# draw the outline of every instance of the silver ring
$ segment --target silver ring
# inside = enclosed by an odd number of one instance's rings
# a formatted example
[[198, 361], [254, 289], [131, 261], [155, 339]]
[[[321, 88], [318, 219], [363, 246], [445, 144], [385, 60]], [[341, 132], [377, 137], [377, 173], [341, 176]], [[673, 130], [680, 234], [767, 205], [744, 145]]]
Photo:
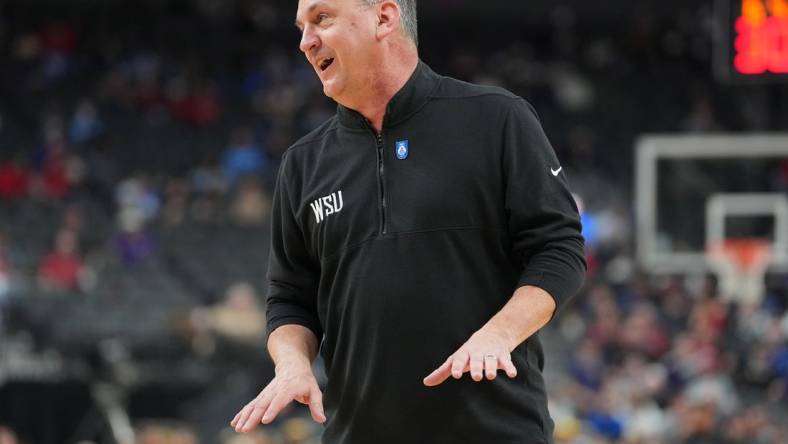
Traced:
[[491, 355], [491, 354], [489, 355], [485, 355], [485, 359], [488, 358], [497, 359], [495, 355]]

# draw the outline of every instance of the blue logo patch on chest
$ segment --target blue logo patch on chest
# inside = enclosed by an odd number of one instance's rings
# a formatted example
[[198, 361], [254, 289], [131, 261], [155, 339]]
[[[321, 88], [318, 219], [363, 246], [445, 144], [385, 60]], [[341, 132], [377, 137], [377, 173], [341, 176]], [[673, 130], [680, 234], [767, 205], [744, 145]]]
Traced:
[[401, 141], [397, 141], [395, 145], [395, 150], [397, 159], [402, 160], [406, 159], [409, 154], [409, 140], [403, 140]]

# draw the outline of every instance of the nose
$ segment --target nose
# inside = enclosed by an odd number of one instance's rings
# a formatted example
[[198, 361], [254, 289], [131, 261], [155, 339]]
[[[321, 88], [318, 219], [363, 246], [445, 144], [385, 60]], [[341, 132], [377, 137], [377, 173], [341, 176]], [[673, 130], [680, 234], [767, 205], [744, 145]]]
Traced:
[[308, 55], [311, 49], [316, 48], [319, 44], [319, 39], [317, 35], [313, 30], [312, 26], [308, 24], [303, 28], [302, 36], [299, 47], [301, 51]]

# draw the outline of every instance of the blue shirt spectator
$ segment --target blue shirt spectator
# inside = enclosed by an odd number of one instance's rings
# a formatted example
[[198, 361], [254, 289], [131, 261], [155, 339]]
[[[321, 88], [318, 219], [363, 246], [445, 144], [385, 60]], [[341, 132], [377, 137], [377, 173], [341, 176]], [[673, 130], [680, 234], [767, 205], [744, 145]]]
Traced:
[[232, 186], [241, 177], [247, 175], [258, 175], [262, 173], [267, 166], [268, 162], [259, 146], [255, 143], [252, 131], [249, 128], [241, 127], [234, 130], [231, 136], [230, 143], [223, 156], [222, 161], [222, 167], [226, 179]]

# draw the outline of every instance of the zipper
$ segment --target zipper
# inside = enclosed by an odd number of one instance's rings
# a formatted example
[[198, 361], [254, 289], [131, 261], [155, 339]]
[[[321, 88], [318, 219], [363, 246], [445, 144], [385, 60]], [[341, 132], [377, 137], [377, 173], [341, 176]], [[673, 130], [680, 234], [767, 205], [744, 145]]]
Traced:
[[377, 175], [378, 195], [380, 204], [378, 208], [379, 216], [379, 231], [381, 235], [386, 235], [387, 229], [386, 209], [387, 205], [386, 199], [385, 180], [384, 151], [384, 143], [382, 131], [381, 132], [377, 132], [368, 119], [363, 119], [366, 125], [375, 137], [376, 143], [377, 165]]
[[380, 215], [380, 232], [385, 236], [387, 232], [386, 210], [387, 204], [386, 199], [385, 180], [384, 151], [383, 150], [384, 146], [382, 133], [378, 133], [376, 136], [377, 148], [378, 172], [378, 179], [380, 195], [380, 207], [379, 211]]

